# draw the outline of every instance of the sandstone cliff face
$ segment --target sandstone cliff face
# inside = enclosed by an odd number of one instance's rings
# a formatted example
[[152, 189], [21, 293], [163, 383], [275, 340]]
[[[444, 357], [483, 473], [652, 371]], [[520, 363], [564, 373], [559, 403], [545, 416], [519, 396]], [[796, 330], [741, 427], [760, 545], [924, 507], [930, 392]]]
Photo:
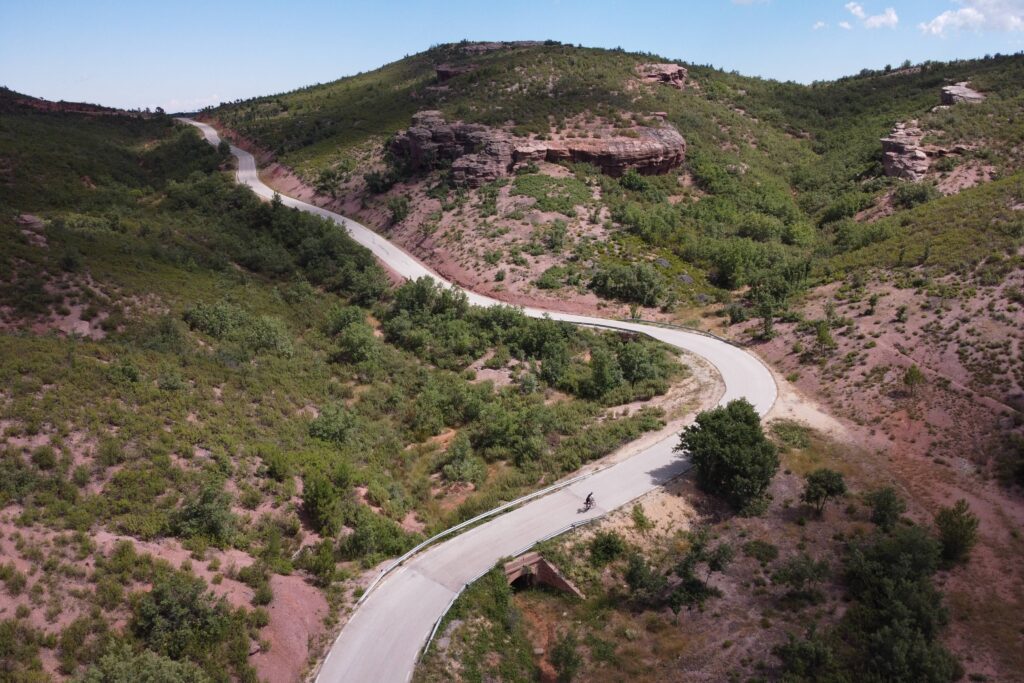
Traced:
[[643, 126], [632, 129], [635, 137], [620, 136], [595, 138], [586, 137], [549, 140], [534, 140], [514, 136], [505, 131], [478, 124], [448, 123], [439, 111], [423, 111], [414, 115], [411, 127], [393, 137], [389, 147], [391, 155], [414, 170], [429, 170], [445, 160], [451, 162], [452, 179], [456, 184], [476, 187], [510, 174], [517, 164], [541, 161], [557, 162], [566, 161], [591, 163], [601, 168], [603, 172], [616, 177], [631, 169], [646, 174], [664, 173], [681, 164], [685, 156], [686, 142], [675, 129], [667, 124], [657, 128]]
[[888, 137], [882, 139], [884, 172], [887, 176], [901, 178], [915, 182], [921, 180], [927, 172], [930, 166], [930, 159], [921, 144], [924, 134], [918, 126], [916, 120], [909, 123], [898, 123]]
[[963, 82], [953, 85], [942, 87], [941, 100], [941, 104], [949, 106], [961, 103], [973, 104], [982, 102], [986, 99], [983, 94], [970, 88], [968, 82]]
[[474, 71], [477, 65], [469, 64], [451, 64], [445, 63], [436, 65], [435, 71], [438, 82], [443, 82], [455, 77]]
[[887, 176], [900, 178], [915, 182], [922, 180], [928, 172], [934, 159], [952, 155], [964, 155], [969, 149], [961, 144], [951, 148], [921, 144], [926, 133], [919, 128], [918, 121], [914, 121], [897, 123], [890, 135], [882, 139], [884, 172]]
[[667, 63], [648, 63], [638, 65], [636, 68], [638, 75], [646, 82], [663, 84], [681, 90], [685, 88], [688, 73], [687, 69], [677, 64]]

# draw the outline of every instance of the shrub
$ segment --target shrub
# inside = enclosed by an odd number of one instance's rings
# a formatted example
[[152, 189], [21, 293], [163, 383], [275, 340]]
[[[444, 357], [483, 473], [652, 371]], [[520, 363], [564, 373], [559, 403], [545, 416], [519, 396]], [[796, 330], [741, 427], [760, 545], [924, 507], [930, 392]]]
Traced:
[[660, 275], [649, 263], [635, 263], [628, 265], [610, 265], [595, 272], [589, 284], [590, 288], [603, 297], [652, 307], [657, 306], [665, 295], [666, 289]]
[[219, 485], [207, 484], [200, 491], [197, 496], [187, 499], [184, 505], [172, 516], [172, 526], [175, 534], [188, 538], [202, 538], [222, 547], [229, 543], [234, 532], [235, 519], [231, 509], [231, 498]]
[[756, 539], [746, 542], [743, 546], [744, 555], [755, 559], [763, 565], [765, 565], [777, 559], [779, 552], [778, 547], [768, 542]]
[[33, 451], [31, 457], [32, 463], [41, 470], [51, 470], [57, 465], [57, 458], [54, 449], [50, 446], [40, 446]]
[[803, 553], [783, 563], [775, 572], [772, 577], [774, 582], [789, 587], [788, 597], [798, 600], [812, 603], [821, 600], [821, 595], [816, 586], [827, 577], [829, 566], [826, 561], [816, 561], [805, 553]]
[[871, 521], [885, 531], [892, 531], [906, 509], [906, 504], [892, 487], [884, 487], [867, 493], [866, 498], [867, 502], [871, 509]]
[[344, 443], [349, 432], [355, 424], [355, 416], [341, 404], [332, 404], [325, 407], [317, 418], [312, 421], [309, 426], [309, 435], [314, 438], [338, 444]]
[[574, 177], [559, 178], [538, 174], [516, 175], [512, 189], [512, 194], [531, 197], [535, 199], [537, 208], [543, 211], [558, 212], [573, 218], [576, 214], [575, 207], [588, 203], [591, 198], [591, 190], [583, 183]]
[[135, 651], [128, 642], [113, 642], [104, 655], [78, 679], [81, 683], [135, 683], [139, 681], [154, 683], [210, 683], [211, 679], [195, 665], [189, 662], [175, 661], [169, 658], [147, 650]]
[[332, 536], [339, 531], [341, 519], [341, 506], [342, 496], [338, 489], [328, 477], [319, 471], [313, 471], [303, 476], [303, 509], [310, 519], [313, 526], [321, 535]]
[[603, 566], [623, 555], [626, 549], [626, 544], [620, 535], [613, 531], [597, 531], [589, 544], [590, 559], [591, 563], [597, 566]]
[[391, 224], [395, 225], [402, 222], [409, 215], [409, 201], [407, 197], [403, 196], [390, 197], [387, 201], [387, 207], [390, 213]]
[[762, 498], [779, 466], [777, 448], [764, 436], [759, 417], [751, 404], [743, 398], [721, 407], [701, 413], [694, 424], [684, 430], [676, 450], [685, 453], [693, 461], [697, 475], [697, 482], [702, 489], [726, 499], [736, 508], [742, 510], [751, 506]]
[[901, 183], [897, 188], [894, 194], [893, 199], [894, 203], [901, 208], [908, 209], [932, 200], [940, 196], [938, 189], [932, 183]]
[[935, 523], [938, 530], [942, 549], [942, 556], [945, 561], [950, 564], [966, 562], [969, 557], [971, 549], [977, 540], [977, 531], [979, 524], [978, 517], [971, 512], [966, 500], [960, 499], [951, 507], [941, 509], [935, 518]]
[[583, 663], [583, 659], [578, 650], [578, 641], [574, 632], [570, 630], [557, 639], [551, 651], [550, 660], [557, 673], [558, 681], [565, 683], [572, 681], [575, 677]]
[[131, 623], [131, 631], [153, 651], [176, 660], [187, 658], [201, 659], [217, 645], [228, 638], [231, 626], [228, 607], [224, 599], [217, 599], [207, 591], [203, 580], [181, 573], [173, 572], [156, 577], [151, 590], [142, 594], [136, 603]]

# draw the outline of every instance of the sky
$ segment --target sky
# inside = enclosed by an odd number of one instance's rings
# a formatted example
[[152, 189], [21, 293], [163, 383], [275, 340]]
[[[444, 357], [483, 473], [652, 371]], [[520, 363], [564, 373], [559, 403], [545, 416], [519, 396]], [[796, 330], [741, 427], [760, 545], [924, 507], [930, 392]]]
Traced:
[[473, 40], [555, 39], [566, 43], [650, 52], [675, 60], [711, 65], [745, 74], [803, 82], [825, 80], [891, 64], [1015, 53], [1024, 50], [1024, 0], [539, 0], [359, 0], [233, 0], [160, 2], [151, 0], [0, 0], [0, 84], [24, 93], [53, 100], [83, 101], [127, 108], [162, 107], [169, 111], [188, 111], [226, 101], [281, 92], [366, 71], [440, 43]]

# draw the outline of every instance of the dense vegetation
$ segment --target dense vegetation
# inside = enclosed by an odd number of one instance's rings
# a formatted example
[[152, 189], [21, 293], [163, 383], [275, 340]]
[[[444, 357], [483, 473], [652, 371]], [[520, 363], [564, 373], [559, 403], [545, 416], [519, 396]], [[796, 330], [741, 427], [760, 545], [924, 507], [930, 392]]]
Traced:
[[[142, 581], [153, 589], [131, 599], [110, 600], [109, 614], [74, 629], [106, 635], [68, 659], [68, 674], [91, 668], [86, 680], [119, 680], [134, 667], [177, 681], [250, 680], [248, 653], [274, 599], [270, 576], [302, 570], [325, 589], [366, 565], [400, 553], [423, 536], [567, 473], [662, 424], [659, 409], [612, 415], [607, 407], [657, 396], [687, 371], [664, 347], [645, 338], [590, 332], [548, 320], [531, 320], [513, 308], [480, 309], [425, 279], [393, 289], [371, 255], [330, 222], [259, 199], [221, 172], [228, 158], [168, 118], [95, 117], [24, 111], [4, 97], [0, 157], [17, 161], [0, 186], [0, 318], [0, 422], [0, 507], [17, 509], [16, 524], [51, 532], [108, 532], [156, 543], [174, 536], [201, 562], [215, 549], [243, 551], [256, 561], [228, 577], [252, 589], [255, 618], [225, 605], [198, 578], [155, 570], [122, 582], [126, 592]], [[57, 648], [65, 636], [31, 629], [20, 616], [6, 623], [0, 661], [36, 670], [38, 647]], [[34, 580], [3, 565], [0, 574], [9, 589], [68, 600], [103, 600], [109, 580], [69, 596], [54, 579]], [[307, 531], [318, 531], [323, 542], [296, 554]], [[77, 334], [46, 334], [67, 322]], [[497, 381], [478, 381], [477, 370], [492, 372]], [[64, 565], [47, 566], [46, 575], [58, 576]]]

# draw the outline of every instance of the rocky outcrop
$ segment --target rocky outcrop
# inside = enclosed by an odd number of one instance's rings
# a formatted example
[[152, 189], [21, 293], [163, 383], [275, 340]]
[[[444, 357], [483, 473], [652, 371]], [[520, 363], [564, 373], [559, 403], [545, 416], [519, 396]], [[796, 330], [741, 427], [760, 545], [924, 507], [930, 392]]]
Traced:
[[681, 90], [685, 88], [688, 72], [686, 68], [677, 64], [667, 63], [648, 63], [637, 65], [636, 70], [641, 79], [646, 82], [663, 84]]
[[887, 176], [900, 178], [916, 182], [922, 179], [930, 167], [930, 160], [928, 155], [920, 145], [924, 135], [916, 121], [908, 123], [897, 123], [889, 136], [881, 139], [883, 151], [883, 167]]
[[545, 44], [541, 41], [497, 41], [493, 42], [467, 42], [458, 44], [458, 49], [465, 54], [483, 54], [501, 50], [538, 47]]
[[546, 160], [553, 162], [566, 161], [591, 163], [600, 168], [603, 173], [616, 177], [620, 176], [630, 169], [634, 169], [643, 174], [662, 174], [678, 166], [683, 162], [685, 154], [685, 141], [676, 129], [666, 124], [661, 128], [641, 127], [633, 129], [638, 137], [590, 138], [564, 139], [550, 142], [547, 146]]
[[985, 101], [985, 95], [970, 88], [968, 82], [963, 82], [943, 87], [941, 94], [941, 101], [943, 105], [950, 106], [961, 103], [975, 104]]
[[414, 171], [429, 170], [445, 162], [451, 162], [452, 179], [456, 184], [475, 187], [510, 174], [517, 164], [544, 161], [555, 162], [566, 161], [596, 164], [606, 175], [619, 176], [632, 168], [643, 174], [664, 173], [681, 164], [685, 156], [685, 141], [676, 129], [666, 124], [656, 127], [637, 127], [630, 130], [631, 136], [589, 137], [537, 140], [514, 136], [503, 130], [478, 124], [448, 123], [439, 111], [423, 111], [414, 115], [411, 127], [394, 136], [388, 148], [392, 157]]
[[438, 64], [435, 68], [436, 77], [438, 82], [443, 82], [464, 74], [472, 72], [476, 69], [476, 65], [470, 64]]
[[963, 155], [969, 151], [968, 147], [961, 145], [946, 147], [921, 144], [926, 133], [919, 128], [917, 120], [904, 123], [897, 123], [888, 137], [881, 139], [883, 150], [883, 167], [887, 176], [900, 178], [914, 182], [922, 180], [928, 172], [934, 159], [952, 155]]

